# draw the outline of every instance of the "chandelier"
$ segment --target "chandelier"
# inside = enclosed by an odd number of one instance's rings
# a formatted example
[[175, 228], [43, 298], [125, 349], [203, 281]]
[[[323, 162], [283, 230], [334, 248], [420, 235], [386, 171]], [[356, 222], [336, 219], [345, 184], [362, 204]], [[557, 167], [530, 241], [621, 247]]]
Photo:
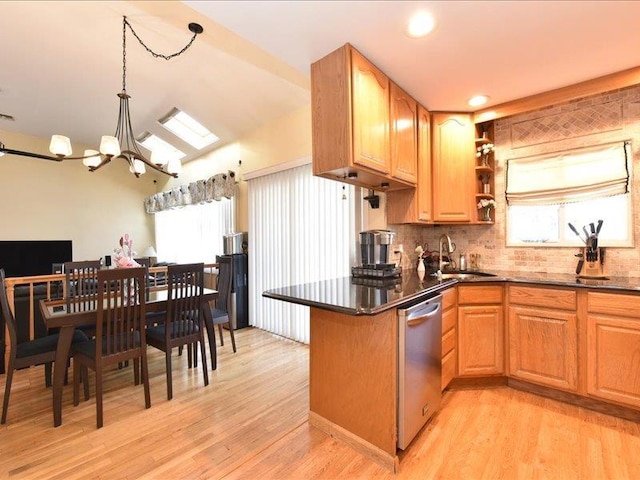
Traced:
[[187, 45], [177, 52], [169, 55], [160, 54], [153, 51], [142, 41], [124, 15], [123, 17], [122, 50], [122, 91], [118, 95], [120, 101], [117, 125], [114, 136], [102, 136], [99, 150], [85, 150], [83, 156], [72, 157], [71, 141], [68, 137], [60, 135], [52, 135], [49, 149], [53, 156], [36, 153], [5, 148], [4, 144], [0, 142], [0, 155], [10, 154], [55, 161], [70, 160], [82, 160], [83, 164], [92, 172], [111, 162], [115, 158], [122, 158], [128, 162], [130, 172], [138, 177], [146, 172], [146, 167], [176, 178], [181, 170], [181, 164], [179, 159], [167, 159], [160, 151], [152, 151], [149, 159], [141, 152], [133, 132], [130, 116], [129, 101], [130, 97], [126, 91], [126, 32], [127, 26], [143, 47], [154, 57], [169, 60], [184, 53], [193, 43], [197, 35], [203, 32], [202, 26], [196, 23], [191, 23], [187, 26], [193, 34]]

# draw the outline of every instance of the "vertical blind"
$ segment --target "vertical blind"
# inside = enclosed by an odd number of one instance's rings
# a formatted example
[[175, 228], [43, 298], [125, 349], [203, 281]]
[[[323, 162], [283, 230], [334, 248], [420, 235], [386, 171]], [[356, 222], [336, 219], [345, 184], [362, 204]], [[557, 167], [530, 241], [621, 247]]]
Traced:
[[264, 291], [274, 288], [305, 283], [350, 275], [350, 267], [355, 257], [355, 187], [313, 176], [310, 164], [248, 180], [249, 205], [249, 300], [250, 324], [257, 327], [300, 342], [309, 343], [309, 308], [262, 297]]
[[155, 224], [156, 248], [158, 255], [158, 260], [171, 262], [182, 263], [200, 262], [211, 263], [215, 262], [215, 256], [223, 254], [223, 235], [233, 231], [234, 223], [234, 198], [230, 199], [224, 198], [219, 201], [187, 206], [170, 210], [166, 210], [155, 213]]

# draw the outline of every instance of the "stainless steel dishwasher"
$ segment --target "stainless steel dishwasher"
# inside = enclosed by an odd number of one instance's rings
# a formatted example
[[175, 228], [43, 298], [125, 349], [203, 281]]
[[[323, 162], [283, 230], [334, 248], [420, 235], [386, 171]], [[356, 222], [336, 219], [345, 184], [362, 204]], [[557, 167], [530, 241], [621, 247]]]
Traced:
[[442, 324], [442, 295], [436, 295], [404, 308], [398, 309], [399, 344], [398, 353], [398, 448], [405, 449], [431, 416], [439, 409], [441, 401], [441, 378]]

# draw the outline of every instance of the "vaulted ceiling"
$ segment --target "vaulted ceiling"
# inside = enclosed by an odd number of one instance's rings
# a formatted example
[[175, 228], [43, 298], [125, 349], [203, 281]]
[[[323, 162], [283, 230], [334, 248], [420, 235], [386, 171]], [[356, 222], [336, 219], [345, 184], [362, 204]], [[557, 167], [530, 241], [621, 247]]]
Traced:
[[[151, 57], [129, 33], [127, 39], [127, 90], [130, 95], [133, 125], [136, 135], [146, 130], [167, 138], [167, 132], [155, 121], [176, 107], [187, 111], [221, 137], [220, 145], [309, 103], [309, 65], [348, 41], [429, 109], [469, 111], [466, 100], [477, 92], [490, 95], [490, 106], [640, 65], [640, 36], [636, 27], [640, 14], [640, 1], [453, 1], [431, 2], [395, 1], [233, 1], [139, 2], [135, 1], [67, 2], [0, 1], [2, 57], [0, 79], [0, 113], [14, 116], [16, 121], [0, 121], [0, 129], [45, 137], [59, 132], [84, 145], [97, 145], [101, 135], [114, 133], [122, 80], [122, 15], [126, 15], [146, 44], [166, 55], [180, 49], [190, 39], [187, 23], [195, 21], [204, 26], [204, 32], [184, 55], [169, 62]], [[410, 39], [402, 32], [409, 14], [421, 9], [432, 12], [437, 28], [423, 40]], [[192, 157], [198, 154], [178, 141], [174, 142]]]

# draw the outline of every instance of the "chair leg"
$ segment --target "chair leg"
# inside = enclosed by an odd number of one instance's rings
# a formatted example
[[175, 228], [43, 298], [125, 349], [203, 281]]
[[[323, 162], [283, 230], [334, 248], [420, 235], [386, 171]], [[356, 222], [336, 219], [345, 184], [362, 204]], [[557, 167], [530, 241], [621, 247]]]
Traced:
[[4, 394], [3, 407], [1, 420], [0, 424], [5, 424], [6, 422], [10, 393], [14, 368], [14, 358], [13, 354], [10, 358], [6, 376], [5, 390]]
[[218, 324], [218, 329], [220, 337], [221, 346], [224, 346], [223, 332], [222, 328], [222, 324]]
[[200, 343], [200, 347], [202, 359], [202, 365], [204, 381], [204, 386], [208, 386], [209, 382], [207, 365], [206, 356], [206, 349], [204, 339], [204, 335], [202, 330], [201, 328]]
[[166, 359], [167, 393], [167, 399], [170, 400], [172, 399], [172, 377], [171, 354], [171, 349], [167, 347], [166, 356], [165, 354]]
[[191, 369], [193, 365], [193, 350], [191, 344], [187, 344], [186, 346], [188, 358], [188, 368]]
[[233, 326], [231, 322], [229, 322], [229, 329], [232, 345], [233, 352], [236, 353], [236, 345]]
[[80, 362], [76, 359], [74, 359], [73, 378], [73, 405], [78, 407], [79, 403], [79, 386], [81, 374], [81, 369]]
[[195, 343], [191, 345], [191, 347], [193, 350], [193, 367], [197, 369], [198, 365], [197, 343]]
[[149, 409], [151, 405], [150, 394], [150, 386], [148, 370], [148, 364], [147, 360], [146, 351], [143, 351], [141, 358], [142, 380], [144, 388], [145, 400], [145, 408]]
[[90, 396], [89, 389], [89, 378], [88, 369], [85, 365], [81, 365], [81, 376], [83, 385], [84, 393], [84, 401], [88, 401]]
[[140, 363], [139, 358], [135, 358], [133, 361], [134, 369], [134, 383], [136, 386], [140, 384]]
[[44, 364], [45, 374], [45, 384], [46, 388], [48, 388], [52, 386], [52, 362], [48, 362]]
[[101, 428], [103, 425], [103, 384], [102, 371], [101, 366], [96, 368], [96, 408], [97, 428]]

